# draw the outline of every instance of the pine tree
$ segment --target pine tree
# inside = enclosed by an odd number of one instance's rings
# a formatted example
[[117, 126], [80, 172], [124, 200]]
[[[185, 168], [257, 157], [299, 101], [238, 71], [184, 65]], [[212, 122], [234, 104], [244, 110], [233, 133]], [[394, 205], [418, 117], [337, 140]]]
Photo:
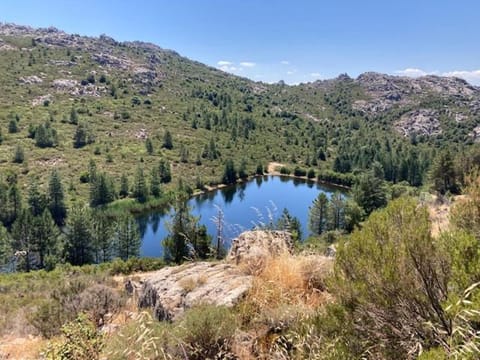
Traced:
[[50, 176], [49, 184], [48, 189], [48, 207], [55, 222], [59, 226], [63, 226], [66, 216], [67, 212], [66, 207], [64, 201], [64, 195], [63, 188], [60, 175], [57, 170], [53, 170]]
[[25, 156], [23, 147], [19, 144], [17, 144], [14, 151], [14, 155], [12, 161], [15, 163], [23, 163], [25, 159]]
[[167, 161], [163, 160], [162, 159], [159, 163], [159, 172], [161, 183], [168, 183], [170, 182], [172, 178], [171, 174], [170, 165]]
[[59, 252], [59, 244], [58, 239], [60, 232], [53, 219], [48, 209], [45, 209], [41, 215], [33, 218], [34, 251], [38, 254], [40, 268], [45, 268], [48, 264], [48, 267], [52, 268], [58, 260]]
[[90, 206], [93, 207], [105, 205], [115, 200], [115, 191], [113, 181], [104, 173], [95, 176], [94, 182], [91, 183], [90, 200]]
[[95, 140], [93, 135], [86, 125], [87, 124], [81, 123], [79, 123], [76, 128], [73, 139], [73, 144], [74, 148], [80, 148], [88, 144], [92, 144]]
[[1, 224], [0, 225], [0, 269], [5, 268], [5, 266], [9, 265], [10, 262], [14, 253], [12, 249], [12, 240], [10, 234], [5, 227]]
[[47, 206], [47, 201], [46, 196], [39, 191], [38, 184], [36, 180], [32, 180], [32, 181], [29, 187], [28, 194], [28, 198], [27, 200], [29, 208], [33, 216], [38, 216], [43, 213]]
[[145, 142], [146, 150], [149, 155], [152, 155], [154, 151], [152, 142], [150, 138], [147, 138]]
[[346, 200], [345, 209], [345, 230], [349, 233], [353, 231], [360, 223], [363, 219], [365, 215], [364, 210], [352, 199]]
[[66, 246], [67, 260], [73, 265], [82, 265], [92, 263], [94, 260], [94, 250], [92, 238], [91, 214], [88, 208], [79, 204], [72, 208], [67, 224], [68, 229]]
[[214, 160], [218, 158], [219, 153], [216, 146], [215, 140], [212, 138], [211, 138], [209, 143], [208, 152], [208, 159], [210, 160]]
[[234, 163], [232, 159], [228, 159], [225, 164], [224, 175], [223, 173], [222, 182], [225, 184], [231, 184], [235, 183], [237, 178], [237, 174]]
[[129, 193], [129, 186], [128, 177], [124, 174], [122, 174], [120, 181], [120, 187], [119, 196], [122, 198], [128, 197]]
[[19, 189], [16, 183], [13, 183], [8, 189], [7, 196], [6, 221], [6, 225], [9, 226], [16, 220], [22, 210], [22, 197]]
[[9, 214], [8, 213], [8, 189], [7, 185], [3, 182], [1, 178], [0, 179], [0, 222], [4, 225], [6, 225], [8, 221]]
[[17, 120], [13, 118], [9, 121], [8, 128], [8, 132], [11, 133], [17, 133], [18, 131]]
[[238, 170], [238, 177], [241, 179], [245, 179], [248, 177], [247, 168], [247, 164], [245, 160], [246, 159], [242, 159]]
[[311, 207], [309, 209], [309, 228], [313, 235], [319, 235], [323, 233], [326, 229], [328, 199], [325, 193], [321, 192], [318, 196], [313, 202]]
[[167, 129], [164, 134], [162, 147], [170, 150], [171, 149], [173, 148], [173, 142], [171, 133], [170, 133]]
[[458, 192], [458, 186], [456, 182], [456, 177], [454, 165], [452, 157], [450, 151], [443, 151], [436, 157], [432, 165], [430, 175], [431, 181], [433, 184], [433, 188], [440, 193], [444, 195], [447, 191], [454, 192]]
[[133, 192], [133, 197], [135, 198], [140, 202], [146, 202], [148, 197], [148, 190], [146, 182], [144, 175], [144, 172], [142, 167], [138, 166], [137, 169], [135, 176]]
[[117, 256], [124, 260], [126, 260], [132, 257], [138, 257], [140, 253], [141, 240], [139, 232], [138, 225], [135, 219], [129, 214], [125, 214], [118, 220], [117, 227]]
[[77, 125], [78, 123], [78, 115], [76, 110], [73, 106], [70, 113], [70, 119], [69, 117], [70, 124]]
[[27, 210], [22, 210], [13, 224], [11, 232], [13, 240], [13, 246], [14, 250], [23, 253], [21, 260], [20, 268], [28, 272], [28, 271], [32, 270], [32, 253], [34, 249], [33, 218], [32, 214]]
[[152, 169], [151, 175], [150, 188], [150, 194], [156, 198], [160, 197], [161, 194], [160, 181], [159, 173], [158, 173], [157, 169]]
[[0, 126], [0, 146], [2, 144], [3, 140], [2, 130]]
[[51, 147], [55, 146], [56, 142], [56, 131], [50, 127], [48, 123], [46, 125], [40, 124], [35, 130], [35, 140], [36, 146], [43, 148], [47, 147]]
[[211, 252], [211, 241], [212, 241], [211, 237], [208, 233], [205, 225], [201, 225], [196, 228], [195, 234], [192, 246], [194, 250], [197, 257], [201, 259], [205, 259], [209, 257]]
[[342, 196], [339, 192], [335, 192], [331, 197], [328, 205], [327, 214], [327, 228], [330, 230], [340, 230], [345, 228], [345, 202]]
[[189, 162], [188, 161], [188, 158], [189, 154], [188, 149], [182, 144], [180, 148], [180, 162], [185, 163]]
[[95, 210], [93, 214], [92, 221], [92, 233], [93, 245], [96, 263], [105, 262], [109, 261], [113, 256], [114, 252], [115, 238], [115, 230], [116, 224], [108, 216], [104, 211], [100, 210]]
[[167, 224], [169, 235], [163, 240], [164, 250], [164, 256], [166, 261], [172, 261], [176, 263], [182, 263], [189, 255], [188, 245], [194, 238], [196, 226], [196, 219], [190, 214], [190, 210], [185, 199], [181, 197], [176, 201], [175, 208], [175, 213], [172, 218], [171, 222]]
[[284, 208], [282, 214], [277, 223], [276, 227], [280, 230], [287, 231], [291, 233], [292, 239], [296, 242], [301, 242], [303, 234], [302, 233], [301, 224], [298, 218], [293, 216], [289, 213], [288, 209]]
[[358, 180], [355, 184], [352, 189], [353, 198], [364, 210], [366, 215], [369, 215], [372, 211], [376, 209], [384, 206], [387, 204], [386, 191], [384, 181], [376, 177], [370, 172], [362, 175], [358, 177]]

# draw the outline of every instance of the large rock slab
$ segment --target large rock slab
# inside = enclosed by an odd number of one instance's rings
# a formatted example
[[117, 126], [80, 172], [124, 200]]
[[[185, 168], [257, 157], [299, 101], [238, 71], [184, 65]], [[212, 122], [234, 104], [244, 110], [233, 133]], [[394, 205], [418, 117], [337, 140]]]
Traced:
[[195, 262], [179, 266], [167, 267], [158, 271], [146, 278], [139, 292], [138, 307], [153, 307], [155, 317], [159, 320], [176, 320], [186, 309], [196, 305], [203, 304], [221, 305], [230, 307], [236, 304], [246, 293], [251, 288], [253, 277], [242, 273], [235, 265], [227, 263]]

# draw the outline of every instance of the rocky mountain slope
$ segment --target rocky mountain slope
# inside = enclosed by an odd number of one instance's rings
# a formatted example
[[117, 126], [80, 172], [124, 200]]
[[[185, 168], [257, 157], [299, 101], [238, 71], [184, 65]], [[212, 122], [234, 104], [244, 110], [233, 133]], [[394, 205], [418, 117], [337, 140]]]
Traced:
[[[149, 169], [160, 158], [172, 162], [174, 176], [183, 174], [206, 184], [216, 184], [221, 176], [219, 168], [228, 157], [244, 163], [248, 173], [253, 173], [258, 164], [276, 161], [293, 166], [315, 166], [324, 172], [347, 157], [352, 164], [340, 170], [345, 172], [371, 164], [378, 146], [371, 134], [380, 139], [391, 138], [400, 153], [406, 147], [401, 143], [415, 137], [425, 144], [423, 150], [444, 145], [460, 147], [480, 139], [480, 89], [460, 79], [431, 76], [411, 78], [364, 72], [354, 80], [345, 74], [333, 79], [292, 86], [283, 83], [267, 84], [235, 76], [191, 60], [153, 44], [141, 42], [118, 42], [108, 36], [90, 37], [68, 34], [55, 28], [39, 29], [11, 24], [0, 24], [0, 129], [3, 139], [0, 155], [0, 171], [15, 171], [23, 180], [27, 174], [42, 179], [54, 165], [64, 173], [74, 190], [70, 198], [82, 197], [88, 190], [79, 180], [79, 174], [86, 171], [90, 158], [102, 163], [102, 169], [118, 178], [125, 171], [130, 178], [139, 162]], [[44, 147], [35, 146], [34, 127], [47, 122], [57, 135], [53, 146]], [[80, 148], [72, 149], [72, 140], [78, 123], [83, 123], [90, 132], [89, 141]], [[28, 165], [12, 165], [12, 158], [17, 145], [23, 146]], [[355, 159], [358, 147], [365, 141], [372, 150], [365, 151], [366, 160]], [[173, 148], [163, 148], [162, 138], [168, 130], [173, 134]], [[153, 150], [146, 151], [145, 142], [148, 138], [153, 144]]]

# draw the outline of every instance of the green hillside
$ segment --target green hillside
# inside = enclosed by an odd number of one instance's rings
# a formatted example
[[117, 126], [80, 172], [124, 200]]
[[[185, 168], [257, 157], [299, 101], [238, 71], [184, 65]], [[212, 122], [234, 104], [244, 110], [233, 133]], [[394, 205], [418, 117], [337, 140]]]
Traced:
[[[463, 149], [475, 140], [472, 131], [479, 122], [478, 112], [471, 105], [471, 98], [477, 101], [479, 90], [474, 88], [468, 98], [424, 90], [414, 103], [401, 101], [381, 111], [371, 112], [369, 108], [358, 104], [375, 104], [378, 92], [388, 95], [389, 88], [379, 89], [372, 95], [371, 80], [368, 76], [354, 80], [345, 75], [328, 81], [289, 86], [282, 83], [270, 85], [234, 76], [182, 57], [174, 52], [141, 42], [119, 43], [108, 37], [90, 38], [66, 34], [55, 29], [35, 29], [4, 24], [0, 28], [0, 124], [2, 139], [0, 158], [0, 171], [4, 174], [12, 172], [18, 175], [20, 183], [25, 186], [30, 178], [39, 178], [43, 184], [52, 168], [58, 168], [68, 188], [68, 200], [86, 199], [89, 185], [81, 182], [79, 177], [87, 172], [89, 161], [93, 159], [97, 167], [115, 179], [115, 186], [120, 187], [120, 174], [125, 174], [131, 181], [139, 164], [148, 173], [163, 159], [171, 163], [174, 185], [180, 177], [193, 188], [201, 184], [214, 185], [222, 180], [223, 165], [227, 159], [234, 159], [238, 168], [243, 161], [248, 174], [254, 173], [259, 165], [265, 166], [272, 161], [322, 172], [333, 170], [346, 173], [368, 169], [376, 160], [382, 164], [386, 180], [397, 182], [405, 180], [416, 186], [425, 183], [428, 168], [438, 148]], [[426, 107], [442, 110], [438, 115], [443, 131], [430, 134], [421, 131], [405, 136], [393, 126], [402, 115], [416, 109], [422, 109]], [[42, 124], [47, 128], [47, 141], [35, 139], [35, 129]], [[18, 147], [22, 147], [25, 160], [14, 163], [13, 158]], [[172, 135], [172, 149], [163, 147], [166, 131]], [[82, 132], [75, 148], [73, 138], [79, 127]], [[455, 86], [462, 88], [472, 88], [459, 80]], [[449, 83], [450, 79], [437, 78], [438, 84]], [[456, 111], [462, 114], [462, 122], [455, 121]]]

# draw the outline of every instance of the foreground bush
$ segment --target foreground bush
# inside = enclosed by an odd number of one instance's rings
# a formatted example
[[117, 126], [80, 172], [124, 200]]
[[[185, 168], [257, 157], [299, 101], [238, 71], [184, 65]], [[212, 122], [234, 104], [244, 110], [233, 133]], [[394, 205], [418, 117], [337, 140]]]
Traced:
[[[336, 266], [336, 279], [333, 289], [341, 304], [348, 309], [358, 336], [369, 350], [386, 358], [405, 358], [410, 353], [439, 344], [447, 334], [452, 332], [450, 319], [441, 304], [448, 299], [448, 258], [439, 245], [431, 238], [428, 212], [426, 208], [420, 207], [412, 198], [401, 198], [390, 203], [386, 209], [372, 214], [361, 231], [354, 232], [349, 241], [338, 248]], [[434, 334], [428, 324], [432, 324], [441, 331]]]
[[126, 326], [112, 338], [105, 352], [109, 359], [207, 359], [220, 358], [225, 359], [231, 357], [231, 346], [234, 333], [237, 327], [235, 316], [231, 309], [207, 305], [203, 305], [188, 310], [180, 321], [174, 324], [156, 321], [147, 313], [141, 313], [137, 319]]
[[87, 316], [82, 314], [77, 317], [75, 321], [69, 323], [62, 327], [62, 337], [56, 341], [50, 343], [45, 352], [45, 358], [48, 360], [83, 360], [87, 359], [92, 360], [96, 360], [100, 359], [101, 350], [103, 349], [105, 340], [103, 335], [98, 331], [95, 325]]

